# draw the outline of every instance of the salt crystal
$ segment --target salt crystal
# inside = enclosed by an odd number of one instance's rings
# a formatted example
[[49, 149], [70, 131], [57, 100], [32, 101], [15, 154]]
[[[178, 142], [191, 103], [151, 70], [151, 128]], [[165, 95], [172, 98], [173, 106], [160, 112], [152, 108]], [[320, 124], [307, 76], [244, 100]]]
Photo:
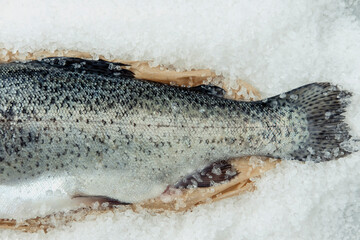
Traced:
[[71, 64], [73, 65], [75, 69], [81, 68], [81, 64], [75, 63], [76, 64]]
[[291, 94], [290, 97], [291, 99], [296, 100], [298, 99], [298, 95], [294, 94]]
[[221, 169], [217, 167], [213, 167], [212, 171], [211, 172], [216, 175], [221, 175]]
[[307, 149], [310, 154], [314, 154], [315, 152], [313, 148], [312, 147], [308, 147]]
[[171, 105], [171, 109], [172, 107], [173, 111], [177, 112], [179, 110], [179, 106], [176, 102], [172, 102]]
[[326, 112], [325, 115], [325, 119], [329, 119], [332, 114], [331, 112]]

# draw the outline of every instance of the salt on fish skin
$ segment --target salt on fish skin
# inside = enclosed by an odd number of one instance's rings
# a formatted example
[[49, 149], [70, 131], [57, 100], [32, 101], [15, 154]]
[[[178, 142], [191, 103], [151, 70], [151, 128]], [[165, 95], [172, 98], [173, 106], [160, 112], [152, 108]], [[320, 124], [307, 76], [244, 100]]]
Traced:
[[[255, 155], [286, 159], [324, 161], [344, 156], [351, 152], [341, 144], [351, 138], [343, 115], [350, 93], [328, 83], [314, 83], [262, 101], [246, 102], [232, 100], [221, 97], [218, 90], [203, 88], [194, 89], [171, 86], [135, 79], [130, 71], [120, 68], [124, 64], [115, 64], [100, 60], [95, 61], [73, 58], [49, 58], [39, 61], [2, 64], [0, 70], [0, 185], [12, 185], [27, 186], [31, 189], [32, 184], [40, 179], [44, 182], [59, 178], [63, 179], [62, 191], [71, 196], [103, 196], [125, 203], [140, 202], [160, 195], [169, 185], [173, 185], [195, 171], [203, 169], [214, 163], [243, 156]], [[43, 193], [33, 192], [32, 198], [36, 199]], [[332, 115], [325, 119], [325, 113], [330, 111]], [[331, 150], [336, 148], [340, 150], [334, 155]], [[310, 146], [313, 152], [307, 151]]]

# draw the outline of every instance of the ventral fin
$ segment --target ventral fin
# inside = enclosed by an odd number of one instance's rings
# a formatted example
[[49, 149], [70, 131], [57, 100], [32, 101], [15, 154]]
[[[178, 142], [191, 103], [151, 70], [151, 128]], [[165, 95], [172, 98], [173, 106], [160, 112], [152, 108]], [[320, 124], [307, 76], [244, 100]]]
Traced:
[[201, 187], [201, 188], [214, 186], [216, 184], [220, 184], [224, 182], [232, 179], [240, 173], [230, 164], [226, 161], [220, 161], [210, 165], [206, 167], [200, 171], [197, 171], [189, 175], [178, 182], [173, 187], [180, 189], [188, 188]]
[[220, 87], [213, 85], [200, 85], [198, 86], [189, 88], [189, 90], [194, 91], [201, 93], [215, 96], [220, 97], [224, 97], [226, 93], [226, 91]]
[[121, 63], [115, 63], [102, 60], [88, 60], [79, 58], [65, 57], [51, 57], [49, 58], [45, 58], [41, 60], [30, 61], [25, 64], [30, 65], [39, 66], [39, 65], [52, 67], [60, 69], [67, 71], [82, 73], [86, 73], [97, 74], [104, 76], [113, 76], [134, 77], [134, 73], [129, 70], [122, 68], [129, 65]]
[[113, 198], [112, 198], [105, 196], [100, 196], [96, 195], [92, 196], [92, 195], [81, 194], [77, 194], [72, 196], [72, 199], [81, 203], [85, 204], [85, 205], [90, 207], [94, 205], [97, 201], [101, 207], [104, 204], [109, 207], [121, 205], [129, 205], [132, 203], [128, 203], [122, 202]]

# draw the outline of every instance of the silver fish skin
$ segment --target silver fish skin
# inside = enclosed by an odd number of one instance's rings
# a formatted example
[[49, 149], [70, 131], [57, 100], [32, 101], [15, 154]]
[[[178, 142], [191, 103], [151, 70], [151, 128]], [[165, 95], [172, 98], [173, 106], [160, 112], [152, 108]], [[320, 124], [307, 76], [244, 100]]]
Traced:
[[[218, 161], [253, 155], [287, 159], [325, 161], [343, 156], [349, 153], [342, 143], [351, 139], [343, 115], [350, 93], [328, 83], [316, 83], [307, 85], [284, 94], [260, 101], [252, 102], [235, 101], [218, 96], [204, 87], [184, 88], [135, 79], [132, 73], [121, 68], [123, 64], [115, 64], [103, 61], [94, 61], [72, 58], [52, 58], [37, 61], [0, 64], [0, 186], [14, 187], [11, 193], [20, 198], [26, 194], [29, 199], [46, 198], [48, 190], [59, 190], [69, 196], [104, 196], [126, 203], [132, 203], [158, 196], [169, 186], [174, 185], [188, 175]], [[0, 193], [4, 200], [7, 193]]]

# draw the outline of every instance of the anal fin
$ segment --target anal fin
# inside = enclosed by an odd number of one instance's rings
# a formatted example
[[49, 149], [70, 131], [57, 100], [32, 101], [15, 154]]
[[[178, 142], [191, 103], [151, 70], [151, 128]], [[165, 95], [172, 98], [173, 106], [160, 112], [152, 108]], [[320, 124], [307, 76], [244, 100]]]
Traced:
[[225, 161], [219, 161], [208, 166], [201, 170], [202, 171], [197, 171], [189, 175], [178, 182], [173, 187], [180, 189], [198, 187], [202, 188], [209, 187], [225, 182], [230, 180], [239, 174], [239, 173], [229, 162]]

